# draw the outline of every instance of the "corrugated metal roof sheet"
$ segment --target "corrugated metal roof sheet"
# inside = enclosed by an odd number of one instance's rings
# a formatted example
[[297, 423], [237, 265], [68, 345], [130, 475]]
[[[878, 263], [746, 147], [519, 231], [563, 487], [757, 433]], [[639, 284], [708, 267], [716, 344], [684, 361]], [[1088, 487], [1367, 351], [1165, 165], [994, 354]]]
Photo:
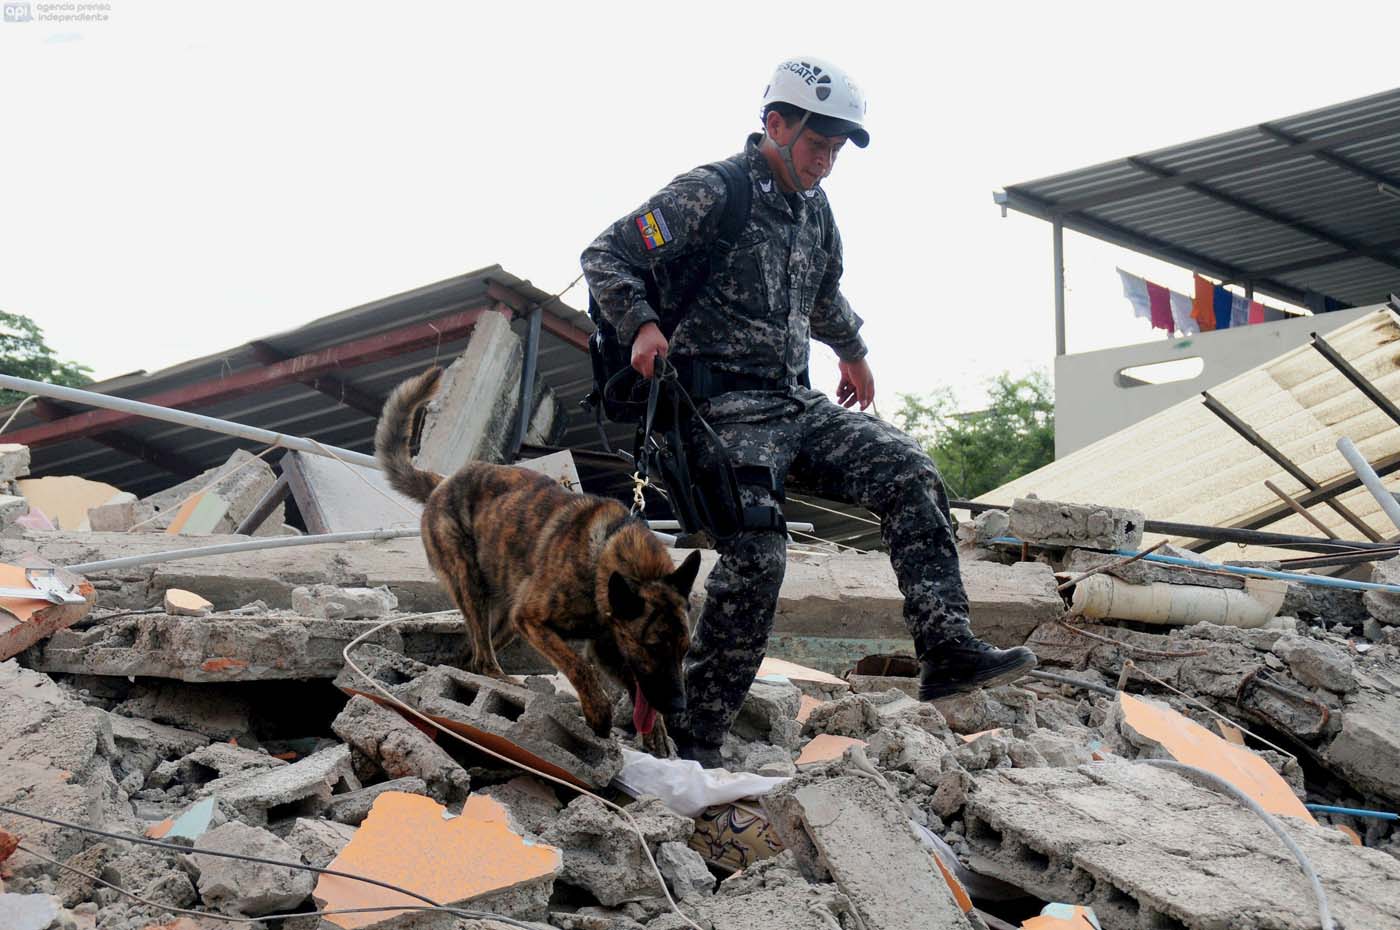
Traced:
[[[1346, 103], [1042, 179], [1008, 186], [998, 200], [1015, 209], [1233, 283], [1253, 282], [1256, 290], [1302, 305], [1314, 294], [1351, 307], [1379, 303], [1400, 289], [1400, 88]], [[1382, 193], [1381, 184], [1394, 188], [1394, 196]]]
[[[1033, 493], [1044, 499], [1137, 508], [1154, 520], [1226, 527], [1257, 527], [1261, 518], [1280, 509], [1280, 501], [1263, 484], [1268, 479], [1295, 498], [1308, 493], [1303, 485], [1212, 412], [1196, 396], [977, 498], [982, 503], [1007, 504]], [[1211, 390], [1210, 394], [1323, 487], [1354, 475], [1336, 447], [1336, 439], [1347, 435], [1378, 469], [1400, 463], [1400, 425], [1393, 421], [1310, 345], [1293, 350]], [[1400, 398], [1400, 314], [1383, 309], [1321, 335], [1388, 398]], [[1360, 487], [1336, 498], [1383, 538], [1397, 533], [1368, 491]], [[1308, 509], [1342, 539], [1359, 539], [1360, 533], [1324, 503]], [[1296, 513], [1268, 525], [1268, 531], [1318, 538], [1318, 531]], [[1287, 558], [1298, 554], [1251, 547], [1236, 558]]]
[[[494, 283], [515, 292], [584, 338], [594, 330], [587, 315], [495, 265], [327, 316], [292, 329], [152, 373], [135, 372], [88, 386], [91, 391], [138, 399], [263, 367], [257, 344], [265, 345], [285, 357], [297, 357], [494, 302], [487, 290]], [[376, 416], [349, 406], [307, 384], [291, 383], [192, 408], [201, 414], [304, 437], [356, 451], [371, 453]], [[630, 497], [625, 468], [618, 460], [597, 455], [603, 448], [593, 419], [579, 404], [591, 388], [592, 374], [588, 353], [569, 340], [542, 329], [538, 364], [541, 378], [556, 394], [567, 420], [559, 445], [579, 452], [578, 465], [587, 486], [600, 492]], [[105, 482], [143, 498], [178, 482], [181, 477], [89, 438], [79, 438], [32, 447], [32, 475], [74, 475]], [[183, 462], [195, 472], [214, 467], [249, 443], [219, 434], [138, 418], [119, 427], [129, 442]], [[469, 339], [462, 337], [358, 366], [336, 369], [331, 376], [376, 404], [382, 401], [398, 383], [435, 362], [449, 363], [464, 350]], [[789, 520], [814, 523], [818, 536], [859, 548], [880, 547], [878, 527], [866, 522], [872, 516], [862, 508], [822, 501], [839, 515], [793, 502], [786, 507]], [[612, 447], [631, 451], [632, 429], [609, 423], [607, 429]], [[9, 428], [10, 433], [47, 422], [27, 406]], [[518, 318], [513, 325], [523, 340], [528, 322]]]

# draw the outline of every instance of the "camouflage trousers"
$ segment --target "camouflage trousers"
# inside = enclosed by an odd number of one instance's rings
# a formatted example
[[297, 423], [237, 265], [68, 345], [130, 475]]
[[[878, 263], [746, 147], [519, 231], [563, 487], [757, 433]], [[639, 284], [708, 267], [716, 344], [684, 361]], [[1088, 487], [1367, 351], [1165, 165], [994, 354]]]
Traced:
[[[904, 620], [920, 657], [949, 640], [969, 635], [967, 597], [962, 583], [944, 485], [934, 465], [914, 440], [887, 422], [834, 404], [819, 392], [797, 388], [793, 394], [738, 392], [722, 395], [701, 407], [702, 414], [725, 444], [735, 466], [767, 466], [780, 484], [788, 476], [821, 496], [862, 505], [881, 517], [881, 529], [904, 600]], [[764, 655], [786, 565], [786, 539], [775, 531], [746, 531], [719, 547], [720, 559], [706, 582], [706, 598], [684, 666], [688, 713], [680, 728], [696, 744], [714, 747], [721, 744], [741, 706]], [[778, 506], [777, 494], [762, 487], [742, 486], [745, 506]], [[691, 449], [705, 462], [708, 448], [699, 436], [693, 436]]]

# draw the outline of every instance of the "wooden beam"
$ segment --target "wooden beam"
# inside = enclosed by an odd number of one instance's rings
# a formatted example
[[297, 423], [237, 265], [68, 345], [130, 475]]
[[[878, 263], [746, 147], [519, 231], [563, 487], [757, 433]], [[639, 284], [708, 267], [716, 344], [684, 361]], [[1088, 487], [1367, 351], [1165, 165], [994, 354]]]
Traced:
[[[189, 478], [200, 474], [203, 470], [187, 459], [129, 434], [113, 430], [88, 437], [93, 441], [121, 453], [148, 463], [182, 478]], [[47, 398], [37, 398], [32, 408], [35, 416], [47, 422], [58, 421], [74, 415], [75, 411], [71, 408]]]
[[[328, 374], [301, 380], [303, 384], [319, 392], [335, 399], [342, 404], [377, 419], [382, 409], [383, 401], [375, 398], [357, 388], [340, 378]], [[249, 345], [257, 359], [264, 364], [271, 365], [287, 360], [289, 356], [263, 340], [253, 340]]]
[[[178, 409], [188, 409], [251, 394], [341, 369], [356, 367], [467, 336], [487, 307], [476, 307], [341, 344], [269, 365], [244, 370], [222, 377], [136, 399], [146, 403]], [[135, 419], [137, 415], [105, 410], [96, 410], [6, 434], [7, 441], [34, 447], [93, 435], [111, 430]]]

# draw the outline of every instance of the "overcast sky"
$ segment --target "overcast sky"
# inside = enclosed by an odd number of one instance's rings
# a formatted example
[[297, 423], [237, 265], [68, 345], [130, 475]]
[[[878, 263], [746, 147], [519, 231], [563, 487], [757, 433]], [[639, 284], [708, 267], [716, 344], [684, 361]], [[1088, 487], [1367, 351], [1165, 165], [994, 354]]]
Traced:
[[[32, 316], [62, 356], [92, 365], [99, 379], [216, 352], [372, 300], [494, 263], [552, 293], [576, 277], [578, 253], [606, 225], [685, 169], [732, 154], [758, 124], [759, 97], [775, 64], [789, 55], [819, 55], [845, 67], [868, 92], [871, 147], [844, 151], [826, 185], [846, 245], [845, 293], [864, 320], [882, 409], [893, 411], [894, 394], [951, 385], [971, 404], [987, 376], [1051, 366], [1054, 347], [1049, 224], [1016, 214], [1000, 218], [993, 189], [1374, 93], [1395, 86], [1396, 3], [824, 3], [283, 3], [111, 0], [107, 22], [75, 23], [34, 22], [0, 22], [0, 166], [0, 309]], [[1185, 292], [1189, 272], [1067, 232], [1068, 340], [1071, 353], [1153, 339], [1121, 294], [1116, 265]], [[834, 357], [815, 347], [817, 387], [834, 388]], [[576, 308], [587, 304], [581, 285], [566, 296]]]

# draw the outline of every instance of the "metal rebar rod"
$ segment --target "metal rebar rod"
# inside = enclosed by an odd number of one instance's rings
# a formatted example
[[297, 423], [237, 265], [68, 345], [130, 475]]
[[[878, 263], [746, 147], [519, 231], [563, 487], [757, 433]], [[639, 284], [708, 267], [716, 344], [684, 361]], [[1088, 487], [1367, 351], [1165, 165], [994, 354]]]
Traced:
[[1375, 386], [1375, 384], [1363, 375], [1339, 352], [1334, 348], [1319, 334], [1314, 332], [1311, 336], [1311, 345], [1322, 355], [1346, 378], [1374, 404], [1396, 423], [1400, 425], [1400, 407]]
[[1270, 480], [1265, 480], [1263, 484], [1292, 510], [1324, 534], [1326, 538], [1334, 540], [1340, 538], [1314, 515]]
[[343, 460], [375, 469], [380, 467], [374, 456], [326, 445], [310, 440], [221, 419], [104, 394], [6, 375], [0, 375], [0, 387], [20, 392], [78, 404], [112, 410], [245, 439], [271, 446], [276, 446]]
[[1343, 436], [1337, 440], [1337, 448], [1395, 526], [1400, 530], [1400, 503], [1384, 486], [1381, 480], [1369, 463], [1348, 437]]

